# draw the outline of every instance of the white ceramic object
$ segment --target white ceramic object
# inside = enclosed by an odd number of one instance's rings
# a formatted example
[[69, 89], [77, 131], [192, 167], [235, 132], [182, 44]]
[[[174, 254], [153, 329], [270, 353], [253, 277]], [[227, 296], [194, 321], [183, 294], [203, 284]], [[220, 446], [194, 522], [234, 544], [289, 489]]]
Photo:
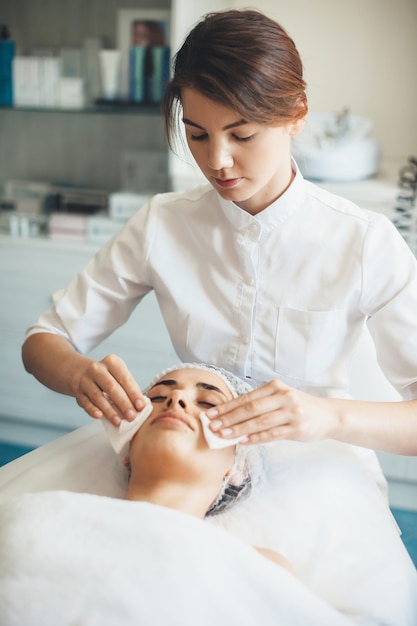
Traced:
[[302, 173], [307, 179], [323, 181], [346, 182], [361, 180], [368, 178], [377, 173], [380, 163], [380, 147], [378, 141], [372, 136], [373, 126], [371, 120], [349, 114], [346, 110], [339, 114], [324, 112], [310, 113], [305, 126], [301, 133], [293, 139], [292, 153]]

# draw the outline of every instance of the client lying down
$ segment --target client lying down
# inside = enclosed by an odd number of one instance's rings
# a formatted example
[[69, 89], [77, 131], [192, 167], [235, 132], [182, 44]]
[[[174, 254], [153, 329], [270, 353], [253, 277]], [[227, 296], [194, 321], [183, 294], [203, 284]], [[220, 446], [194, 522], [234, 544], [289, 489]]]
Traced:
[[[252, 487], [262, 477], [263, 465], [263, 450], [261, 446], [243, 447], [234, 441], [221, 439], [211, 432], [204, 411], [251, 389], [241, 380], [225, 370], [202, 364], [183, 364], [166, 370], [150, 383], [145, 391], [148, 399], [147, 405], [133, 423], [125, 421], [118, 428], [103, 418], [103, 423], [115, 451], [123, 456], [129, 443], [129, 455], [123, 460], [130, 468], [129, 484], [126, 496], [128, 500], [149, 502], [178, 510], [201, 518], [224, 511], [241, 498], [249, 495]], [[260, 553], [290, 570], [293, 569], [283, 556], [263, 548], [256, 548]]]
[[[279, 463], [281, 501], [276, 486], [265, 487], [267, 449], [219, 439], [205, 427], [204, 411], [247, 391], [245, 383], [227, 372], [205, 365], [185, 364], [162, 372], [145, 390], [149, 403], [135, 421], [118, 429], [103, 421], [111, 444], [120, 457], [119, 467], [128, 474], [124, 497], [117, 498], [64, 491], [52, 491], [13, 497], [0, 504], [0, 608], [3, 626], [75, 624], [189, 626], [218, 624], [305, 626], [391, 625], [413, 626], [417, 606], [410, 599], [410, 585], [414, 582], [404, 555], [404, 570], [393, 575], [379, 566], [369, 577], [366, 569], [355, 568], [354, 542], [349, 545], [349, 531], [342, 535], [349, 559], [343, 557], [338, 526], [330, 521], [330, 531], [326, 531], [326, 515], [318, 521], [317, 529], [307, 496], [316, 483], [321, 487], [331, 467], [340, 469], [338, 485], [344, 490], [342, 504], [330, 483], [331, 508], [342, 519], [350, 513], [341, 506], [348, 497], [350, 483], [357, 508], [347, 522], [353, 529], [356, 517], [361, 516], [361, 493], [365, 511], [373, 497], [360, 473], [361, 486], [351, 480], [351, 469], [343, 486], [345, 459], [334, 458], [333, 450], [326, 466], [321, 449], [317, 459], [300, 456], [301, 475], [306, 478], [292, 482], [293, 465], [283, 456]], [[375, 513], [382, 529], [377, 537], [378, 558], [385, 564], [383, 552], [389, 553], [393, 537], [395, 554], [398, 540], [375, 495]], [[310, 562], [307, 556], [321, 535], [332, 550], [331, 565], [339, 577], [339, 583], [330, 580], [326, 549], [319, 548]], [[328, 493], [314, 493], [314, 510], [328, 505]], [[252, 501], [260, 511], [267, 501], [270, 513], [253, 518]], [[297, 488], [304, 483], [308, 493], [301, 500]], [[398, 584], [398, 589], [385, 589], [383, 580]], [[259, 530], [267, 524], [272, 541]], [[298, 502], [293, 519], [292, 493]], [[364, 537], [366, 548], [372, 541], [372, 535]], [[246, 525], [237, 523], [243, 511]], [[358, 588], [350, 586], [350, 571]], [[296, 571], [279, 552], [284, 552]], [[308, 540], [304, 543], [298, 525]], [[289, 534], [284, 522], [289, 517]], [[345, 599], [353, 596], [352, 607]], [[314, 471], [306, 472], [306, 462]]]

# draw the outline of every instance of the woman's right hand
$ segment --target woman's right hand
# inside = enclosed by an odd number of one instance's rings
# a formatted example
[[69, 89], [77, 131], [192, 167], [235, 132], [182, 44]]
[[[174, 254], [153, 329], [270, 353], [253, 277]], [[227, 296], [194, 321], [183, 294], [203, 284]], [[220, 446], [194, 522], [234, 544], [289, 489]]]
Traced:
[[22, 356], [25, 368], [47, 387], [59, 393], [75, 397], [78, 404], [92, 417], [96, 419], [104, 417], [117, 426], [121, 423], [122, 419], [132, 420], [145, 405], [145, 399], [139, 387], [124, 361], [119, 356], [109, 354], [99, 362], [76, 351], [67, 339], [54, 333], [40, 332], [30, 335], [25, 341], [22, 348]]
[[75, 397], [79, 406], [85, 410], [90, 417], [97, 419], [104, 417], [117, 427], [123, 419], [130, 421], [136, 417], [137, 412], [143, 409], [145, 405], [145, 399], [139, 387], [123, 359], [114, 354], [110, 354], [99, 361], [89, 360], [79, 376], [75, 389]]

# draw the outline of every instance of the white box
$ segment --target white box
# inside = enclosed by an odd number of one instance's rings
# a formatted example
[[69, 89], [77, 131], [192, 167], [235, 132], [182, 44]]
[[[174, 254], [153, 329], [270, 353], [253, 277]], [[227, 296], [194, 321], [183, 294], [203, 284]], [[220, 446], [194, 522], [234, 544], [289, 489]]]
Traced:
[[81, 78], [65, 78], [61, 77], [58, 84], [58, 102], [60, 108], [69, 109], [81, 109], [85, 106], [84, 83]]
[[40, 105], [50, 109], [58, 106], [58, 89], [60, 78], [61, 64], [59, 58], [53, 57], [42, 57], [40, 60]]
[[40, 102], [39, 66], [39, 57], [16, 56], [13, 61], [13, 75], [14, 105], [17, 107], [38, 107]]

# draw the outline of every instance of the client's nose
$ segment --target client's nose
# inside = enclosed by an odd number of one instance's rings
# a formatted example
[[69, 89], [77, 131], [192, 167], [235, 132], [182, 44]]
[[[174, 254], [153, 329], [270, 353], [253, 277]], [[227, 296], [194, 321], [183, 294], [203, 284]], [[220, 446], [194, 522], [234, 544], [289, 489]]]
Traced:
[[179, 391], [174, 391], [170, 396], [168, 399], [167, 404], [168, 407], [173, 408], [178, 405], [183, 409], [187, 408], [186, 407], [186, 403], [185, 398]]

